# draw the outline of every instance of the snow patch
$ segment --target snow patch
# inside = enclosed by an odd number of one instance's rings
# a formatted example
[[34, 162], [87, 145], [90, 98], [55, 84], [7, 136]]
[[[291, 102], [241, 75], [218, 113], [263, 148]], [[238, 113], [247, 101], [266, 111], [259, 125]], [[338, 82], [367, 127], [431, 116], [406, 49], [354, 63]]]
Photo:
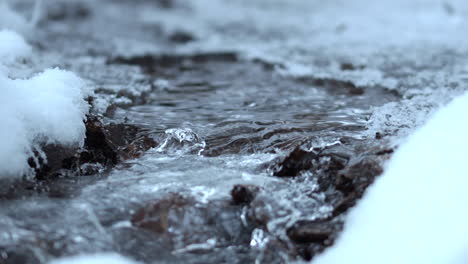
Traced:
[[63, 258], [59, 259], [49, 262], [49, 264], [137, 264], [139, 263], [119, 255], [115, 253], [100, 253], [102, 254], [87, 255], [83, 255]]
[[32, 50], [31, 48], [24, 40], [20, 35], [15, 32], [8, 30], [0, 30], [0, 64], [4, 64], [9, 65], [14, 63], [18, 60], [27, 58], [31, 54]]
[[86, 87], [85, 82], [73, 73], [57, 69], [49, 69], [28, 79], [13, 79], [9, 77], [9, 67], [21, 58], [25, 58], [30, 55], [31, 49], [19, 35], [10, 31], [0, 31], [0, 123], [2, 127], [0, 131], [0, 177], [11, 176], [20, 176], [29, 172], [27, 160], [36, 149], [41, 155], [40, 144], [57, 144], [75, 146], [80, 146], [84, 144], [85, 130], [84, 120], [90, 105], [83, 99], [92, 93]]
[[468, 141], [466, 140], [468, 105], [468, 94], [465, 94], [437, 112], [427, 124], [408, 138], [407, 142], [400, 147], [389, 163], [386, 171], [367, 192], [361, 202], [349, 214], [344, 231], [334, 246], [316, 259], [313, 264], [372, 263], [388, 264], [392, 263], [407, 264], [462, 264], [468, 262], [468, 213], [466, 209], [468, 176], [466, 172]]

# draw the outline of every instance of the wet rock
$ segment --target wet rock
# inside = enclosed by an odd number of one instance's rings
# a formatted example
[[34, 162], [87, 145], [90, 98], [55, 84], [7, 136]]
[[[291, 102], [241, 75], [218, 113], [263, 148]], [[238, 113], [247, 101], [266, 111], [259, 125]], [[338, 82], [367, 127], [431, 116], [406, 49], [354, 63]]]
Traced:
[[195, 63], [197, 64], [201, 63], [214, 62], [234, 62], [238, 61], [238, 56], [236, 53], [226, 52], [221, 52], [219, 53], [202, 53], [190, 55], [162, 55], [154, 56], [150, 55], [129, 57], [118, 57], [108, 60], [108, 64], [120, 64], [137, 65], [141, 67], [150, 73], [157, 73], [166, 71], [171, 68], [178, 67], [190, 67], [190, 65]]
[[254, 200], [257, 194], [260, 189], [258, 186], [251, 185], [247, 185], [237, 184], [239, 185], [235, 185], [231, 191], [232, 202], [237, 205], [244, 204], [248, 204]]
[[374, 158], [368, 157], [364, 157], [354, 161], [347, 167], [339, 172], [335, 185], [335, 188], [344, 194], [344, 198], [340, 200], [333, 211], [333, 215], [339, 215], [355, 205], [357, 201], [361, 198], [368, 186], [370, 186], [378, 175], [382, 174], [383, 169], [380, 163]]
[[365, 143], [354, 140], [346, 140], [341, 143], [323, 148], [315, 148], [310, 151], [305, 151], [301, 146], [295, 149], [274, 167], [274, 175], [281, 177], [287, 175], [290, 177], [295, 177], [306, 171], [312, 172], [319, 185], [319, 189], [327, 194], [327, 199], [334, 208], [332, 214], [332, 218], [342, 214], [355, 205], [357, 201], [361, 198], [368, 186], [373, 183], [376, 177], [383, 172], [382, 163], [382, 157], [386, 157], [392, 152], [387, 149], [369, 148]]
[[134, 214], [131, 220], [132, 226], [147, 230], [155, 234], [156, 237], [167, 237], [171, 238], [174, 255], [191, 253], [204, 254], [211, 252], [218, 247], [241, 245], [247, 245], [250, 241], [250, 232], [252, 228], [244, 225], [241, 220], [241, 211], [242, 207], [232, 205], [224, 201], [212, 201], [208, 204], [199, 203], [195, 198], [174, 193], [170, 193], [164, 197], [149, 203]]
[[394, 149], [390, 148], [386, 148], [381, 150], [380, 150], [375, 153], [375, 155], [380, 156], [385, 155], [389, 155], [393, 153], [394, 151]]
[[176, 31], [169, 36], [169, 41], [173, 43], [180, 44], [185, 44], [191, 42], [195, 40], [195, 37], [190, 33], [183, 31]]
[[167, 232], [169, 227], [170, 221], [170, 217], [169, 213], [172, 211], [176, 213], [179, 211], [183, 211], [184, 207], [189, 205], [193, 206], [195, 202], [183, 196], [176, 194], [171, 194], [168, 198], [158, 201], [146, 208], [140, 210], [132, 217], [132, 221], [133, 225], [146, 229], [159, 234]]
[[312, 161], [318, 158], [316, 153], [303, 150], [301, 147], [297, 147], [279, 164], [279, 168], [274, 173], [275, 176], [282, 177], [293, 177], [299, 175], [300, 171], [308, 170], [312, 168]]
[[89, 118], [86, 122], [86, 137], [84, 147], [82, 150], [76, 148], [56, 145], [47, 145], [43, 147], [43, 152], [35, 152], [35, 156], [28, 160], [29, 165], [36, 171], [36, 178], [41, 180], [55, 177], [62, 174], [91, 175], [112, 167], [122, 161], [139, 157], [144, 151], [157, 146], [156, 142], [151, 138], [145, 135], [140, 135], [141, 129], [135, 126], [123, 124], [111, 124], [105, 125], [96, 118]]
[[25, 248], [15, 247], [7, 248], [9, 247], [0, 247], [0, 264], [6, 264], [13, 263], [17, 264], [28, 263], [41, 263], [35, 255], [33, 251]]
[[337, 79], [323, 78], [308, 78], [304, 77], [299, 79], [301, 81], [309, 84], [313, 86], [317, 86], [326, 88], [326, 89], [335, 94], [340, 94], [359, 95], [363, 95], [365, 92], [364, 88], [356, 85], [350, 81], [345, 81]]
[[364, 157], [352, 162], [352, 163], [344, 169], [340, 171], [338, 176], [336, 185], [338, 190], [340, 190], [346, 193], [349, 189], [346, 183], [351, 181], [353, 186], [354, 191], [361, 193], [373, 182], [376, 176], [380, 175], [383, 171], [382, 167], [379, 162], [372, 158], [368, 157]]
[[298, 221], [291, 227], [287, 230], [287, 234], [289, 238], [293, 241], [297, 243], [323, 243], [331, 237], [333, 233], [337, 231], [337, 227], [330, 222], [322, 221]]
[[50, 21], [57, 21], [70, 20], [85, 19], [92, 15], [91, 10], [89, 6], [82, 2], [76, 1], [57, 1], [52, 4], [49, 4], [46, 9], [46, 13], [45, 18]]
[[302, 146], [297, 147], [276, 166], [273, 175], [280, 177], [294, 177], [300, 175], [301, 172], [311, 170], [318, 171], [322, 173], [334, 174], [345, 167], [350, 157], [350, 154], [346, 148], [341, 145], [322, 149], [314, 149], [310, 151], [304, 150]]
[[355, 65], [351, 63], [347, 62], [343, 62], [345, 63], [341, 63], [340, 68], [343, 71], [349, 71], [362, 70], [366, 67], [362, 65]]
[[86, 123], [86, 137], [84, 151], [80, 152], [76, 161], [78, 164], [93, 163], [98, 163], [107, 167], [111, 167], [124, 160], [139, 157], [144, 151], [157, 146], [156, 142], [150, 138], [144, 135], [143, 136], [139, 135], [140, 129], [136, 126], [124, 124], [113, 124], [105, 125], [96, 119], [89, 119]]
[[376, 137], [374, 138], [379, 140], [383, 138], [383, 137], [382, 133], [378, 132], [376, 132], [375, 136]]

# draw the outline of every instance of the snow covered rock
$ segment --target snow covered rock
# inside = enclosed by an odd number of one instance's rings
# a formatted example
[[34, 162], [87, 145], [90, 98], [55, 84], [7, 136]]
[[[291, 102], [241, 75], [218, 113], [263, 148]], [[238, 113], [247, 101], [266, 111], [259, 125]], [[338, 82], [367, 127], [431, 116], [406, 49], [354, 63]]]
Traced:
[[41, 155], [40, 144], [59, 144], [71, 146], [82, 146], [85, 136], [85, 129], [84, 120], [89, 109], [89, 105], [84, 99], [91, 94], [84, 81], [73, 73], [57, 69], [49, 69], [28, 79], [13, 79], [9, 77], [9, 67], [20, 59], [28, 57], [32, 50], [19, 35], [10, 31], [0, 31], [0, 122], [1, 126], [0, 133], [0, 177], [20, 176], [28, 173], [28, 158], [32, 156], [34, 151]]
[[468, 162], [468, 142], [466, 137], [468, 129], [468, 94], [464, 94], [436, 113], [425, 126], [409, 137], [407, 142], [398, 149], [389, 163], [386, 171], [367, 192], [361, 202], [353, 209], [348, 218], [343, 233], [334, 246], [316, 259], [313, 264], [365, 264], [369, 263], [392, 264], [462, 264], [468, 262], [468, 211], [466, 210], [468, 177], [466, 166]]

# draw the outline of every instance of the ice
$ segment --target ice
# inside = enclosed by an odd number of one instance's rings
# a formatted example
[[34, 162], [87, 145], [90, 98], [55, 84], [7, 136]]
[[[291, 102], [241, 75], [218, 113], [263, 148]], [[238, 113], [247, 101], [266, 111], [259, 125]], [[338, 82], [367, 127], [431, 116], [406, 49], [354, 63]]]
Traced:
[[44, 157], [41, 148], [41, 144], [58, 144], [72, 146], [80, 146], [84, 143], [85, 131], [84, 121], [90, 105], [83, 99], [91, 94], [84, 81], [76, 75], [70, 72], [57, 69], [48, 69], [27, 79], [11, 79], [10, 74], [11, 64], [17, 63], [19, 59], [26, 58], [31, 55], [31, 49], [19, 35], [11, 31], [0, 31], [0, 67], [0, 87], [1, 91], [0, 104], [0, 122], [2, 126], [0, 133], [0, 176], [20, 176], [28, 173], [28, 158], [34, 156], [32, 152], [37, 151], [39, 156]]
[[468, 106], [468, 94], [465, 94], [437, 112], [423, 127], [408, 138], [407, 142], [400, 147], [389, 163], [386, 171], [367, 192], [363, 199], [348, 217], [344, 231], [334, 246], [313, 262], [314, 264], [367, 263], [385, 263], [413, 264], [417, 263], [434, 264], [462, 264], [468, 262], [468, 213], [465, 209], [468, 198], [466, 187], [468, 181], [465, 165], [468, 161], [466, 153], [468, 146], [466, 139]]
[[101, 254], [87, 255], [83, 255], [63, 258], [51, 261], [49, 264], [138, 264], [138, 262], [129, 259], [125, 257], [119, 255], [115, 253], [99, 253]]
[[197, 135], [192, 129], [188, 128], [175, 128], [173, 129], [167, 129], [165, 132], [165, 138], [160, 146], [155, 151], [160, 152], [193, 153], [197, 153], [199, 155], [203, 152], [206, 146], [206, 142]]

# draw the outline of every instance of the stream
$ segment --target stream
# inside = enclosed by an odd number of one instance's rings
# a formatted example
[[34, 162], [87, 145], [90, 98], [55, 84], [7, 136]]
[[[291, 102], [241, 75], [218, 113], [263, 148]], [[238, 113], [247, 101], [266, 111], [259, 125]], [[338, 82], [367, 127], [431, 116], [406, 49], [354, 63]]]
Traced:
[[[465, 24], [466, 3], [454, 3], [454, 14], [444, 4], [401, 1], [403, 8], [384, 3], [382, 8], [361, 0], [352, 5], [336, 0], [325, 3], [317, 1], [198, 1], [127, 1], [123, 0], [79, 1], [55, 1], [48, 2], [47, 12], [32, 41], [38, 55], [30, 64], [34, 73], [44, 67], [59, 66], [75, 72], [88, 81], [95, 91], [91, 115], [99, 119], [103, 125], [122, 124], [138, 128], [138, 137], [151, 139], [155, 144], [139, 155], [121, 160], [112, 166], [94, 163], [80, 165], [95, 168], [85, 176], [60, 171], [51, 179], [28, 179], [0, 184], [0, 263], [45, 263], [57, 257], [96, 252], [116, 252], [144, 263], [286, 263], [309, 260], [332, 244], [342, 227], [346, 212], [381, 172], [394, 149], [439, 106], [464, 91], [468, 77], [467, 50], [453, 33]], [[378, 16], [373, 14], [386, 6], [402, 19], [385, 16], [374, 25], [362, 28]], [[16, 9], [28, 15], [30, 7], [27, 0], [16, 2]], [[427, 17], [446, 19], [447, 23], [423, 23]], [[408, 29], [404, 21], [409, 18], [423, 21]], [[393, 34], [387, 43], [382, 43], [382, 36]], [[433, 36], [432, 31], [437, 29], [445, 36]]]

